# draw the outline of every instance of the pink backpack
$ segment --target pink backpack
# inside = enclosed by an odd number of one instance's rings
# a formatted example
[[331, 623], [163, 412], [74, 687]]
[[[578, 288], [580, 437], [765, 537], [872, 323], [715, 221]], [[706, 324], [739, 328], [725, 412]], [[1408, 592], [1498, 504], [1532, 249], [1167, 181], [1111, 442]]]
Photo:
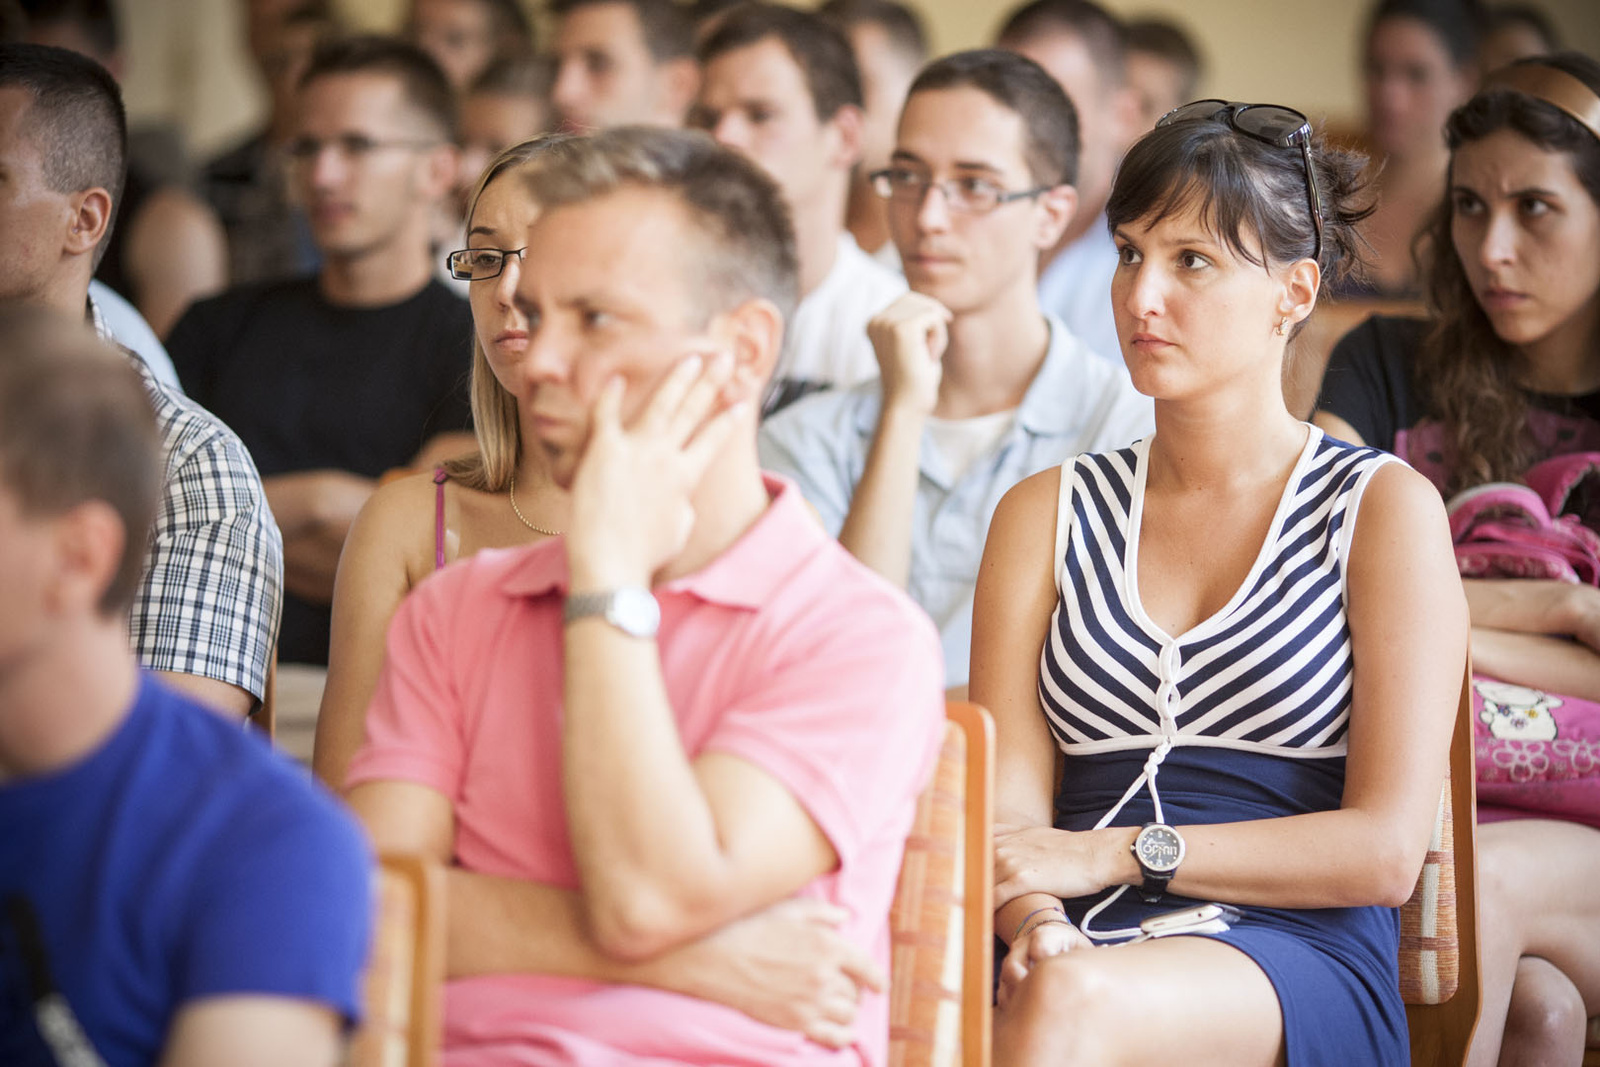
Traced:
[[[1600, 828], [1600, 705], [1577, 697], [1549, 693], [1475, 674], [1473, 685], [1476, 770], [1480, 821], [1525, 817], [1563, 818]], [[1460, 573], [1469, 578], [1541, 578], [1600, 585], [1600, 463], [1600, 452], [1580, 452], [1550, 458], [1527, 470], [1525, 484], [1495, 483], [1461, 492], [1446, 505]]]
[[1600, 452], [1584, 452], [1552, 457], [1527, 470], [1524, 483], [1490, 483], [1461, 492], [1448, 502], [1447, 510], [1460, 573], [1464, 578], [1534, 578], [1600, 585], [1600, 496]]

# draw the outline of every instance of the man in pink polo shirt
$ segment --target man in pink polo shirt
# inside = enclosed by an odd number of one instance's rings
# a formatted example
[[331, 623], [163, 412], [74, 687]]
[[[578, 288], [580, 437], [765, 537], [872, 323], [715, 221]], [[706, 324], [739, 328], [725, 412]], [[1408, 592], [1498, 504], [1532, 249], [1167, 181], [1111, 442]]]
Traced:
[[568, 535], [525, 549], [483, 552], [423, 583], [396, 614], [363, 748], [349, 767], [349, 798], [381, 849], [421, 851], [450, 864], [446, 1064], [882, 1064], [887, 1046], [887, 917], [916, 796], [929, 774], [942, 731], [941, 653], [933, 626], [904, 595], [857, 563], [825, 534], [791, 485], [760, 473], [756, 450], [757, 407], [797, 294], [793, 236], [778, 189], [757, 168], [695, 133], [622, 128], [548, 151], [531, 173], [529, 195], [543, 207], [522, 256], [505, 259], [533, 327], [525, 351], [493, 366], [573, 504]]

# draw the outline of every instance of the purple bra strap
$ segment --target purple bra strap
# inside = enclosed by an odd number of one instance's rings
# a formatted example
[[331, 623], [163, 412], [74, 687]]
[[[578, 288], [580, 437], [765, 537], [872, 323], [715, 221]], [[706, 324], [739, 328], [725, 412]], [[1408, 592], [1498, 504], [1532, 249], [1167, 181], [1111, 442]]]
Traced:
[[435, 545], [435, 556], [436, 570], [444, 568], [446, 562], [444, 537], [445, 531], [445, 503], [444, 486], [448, 478], [448, 472], [441, 466], [435, 470], [433, 481], [436, 486]]

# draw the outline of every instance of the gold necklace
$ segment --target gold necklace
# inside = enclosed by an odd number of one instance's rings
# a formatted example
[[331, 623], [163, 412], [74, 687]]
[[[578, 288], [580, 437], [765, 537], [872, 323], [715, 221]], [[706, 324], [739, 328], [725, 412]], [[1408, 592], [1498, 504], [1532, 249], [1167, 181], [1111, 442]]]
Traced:
[[514, 471], [511, 475], [508, 490], [508, 496], [512, 510], [517, 518], [527, 527], [538, 533], [553, 537], [562, 535], [559, 531], [549, 530], [534, 524], [525, 517], [518, 506], [514, 495], [515, 485]]

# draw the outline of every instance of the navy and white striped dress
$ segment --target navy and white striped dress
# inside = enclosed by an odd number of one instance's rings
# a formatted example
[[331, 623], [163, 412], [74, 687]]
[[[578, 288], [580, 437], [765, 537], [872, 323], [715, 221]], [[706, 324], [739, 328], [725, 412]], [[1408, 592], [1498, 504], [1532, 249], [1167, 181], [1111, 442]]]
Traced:
[[[1054, 824], [1067, 831], [1093, 828], [1153, 763], [1165, 821], [1175, 825], [1231, 822], [1335, 809], [1341, 802], [1351, 699], [1350, 637], [1344, 609], [1345, 571], [1360, 498], [1372, 475], [1391, 456], [1329, 439], [1313, 426], [1250, 573], [1227, 605], [1182, 635], [1168, 635], [1146, 615], [1139, 596], [1137, 559], [1149, 439], [1115, 453], [1082, 455], [1063, 464], [1056, 541], [1058, 602], [1042, 656], [1039, 693], [1051, 730], [1066, 758]], [[1404, 1064], [1408, 1057], [1404, 1011], [1397, 988], [1398, 912], [1377, 907], [1304, 910], [1245, 907], [1245, 919], [1217, 937], [1247, 953], [1269, 975], [1282, 1006], [1289, 1064]], [[1095, 929], [1135, 926], [1142, 917], [1197, 902], [1170, 894], [1152, 906], [1126, 891], [1094, 920]], [[1155, 816], [1150, 789], [1141, 784], [1108, 824], [1140, 826]], [[1076, 922], [1106, 894], [1064, 902]]]

